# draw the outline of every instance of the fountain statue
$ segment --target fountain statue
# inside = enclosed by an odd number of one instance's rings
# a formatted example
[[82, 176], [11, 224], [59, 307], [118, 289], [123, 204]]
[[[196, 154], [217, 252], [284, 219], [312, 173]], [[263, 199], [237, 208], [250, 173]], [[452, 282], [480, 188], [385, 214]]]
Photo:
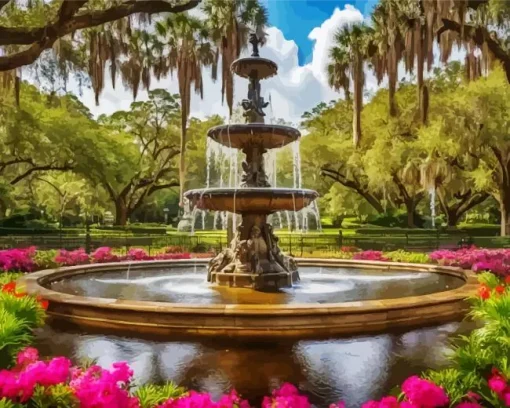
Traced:
[[235, 74], [249, 80], [248, 95], [242, 102], [246, 124], [224, 125], [209, 129], [208, 137], [226, 146], [242, 150], [246, 157], [242, 165], [243, 171], [240, 188], [211, 188], [187, 191], [185, 196], [193, 206], [214, 211], [226, 211], [241, 214], [242, 221], [228, 247], [209, 262], [207, 281], [222, 285], [236, 287], [245, 287], [262, 290], [290, 287], [299, 279], [296, 263], [293, 258], [283, 254], [278, 245], [278, 240], [267, 220], [268, 215], [280, 211], [298, 211], [312, 203], [319, 196], [315, 191], [303, 189], [293, 189], [271, 188], [264, 167], [264, 154], [269, 149], [280, 148], [300, 138], [300, 132], [292, 127], [277, 125], [267, 125], [264, 121], [265, 114], [263, 110], [268, 104], [261, 95], [260, 81], [277, 74], [277, 66], [273, 61], [260, 57], [258, 52], [260, 41], [255, 34], [251, 34], [249, 41], [253, 48], [251, 57], [239, 59], [233, 62], [231, 69]]

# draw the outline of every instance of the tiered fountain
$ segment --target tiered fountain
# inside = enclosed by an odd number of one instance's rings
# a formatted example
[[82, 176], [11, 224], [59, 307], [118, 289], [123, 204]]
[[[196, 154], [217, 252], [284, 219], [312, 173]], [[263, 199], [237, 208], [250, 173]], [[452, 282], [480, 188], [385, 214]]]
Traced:
[[272, 188], [268, 181], [264, 167], [264, 154], [269, 149], [280, 148], [300, 138], [300, 132], [293, 127], [265, 124], [263, 108], [268, 105], [261, 96], [260, 81], [271, 77], [277, 74], [277, 65], [272, 61], [259, 56], [258, 48], [260, 41], [254, 33], [249, 38], [254, 50], [251, 57], [238, 59], [232, 64], [231, 69], [235, 74], [249, 80], [248, 96], [242, 103], [246, 124], [241, 124], [217, 126], [209, 130], [207, 136], [225, 146], [242, 150], [247, 159], [242, 163], [243, 171], [240, 188], [211, 188], [187, 191], [185, 195], [191, 205], [203, 210], [224, 211], [240, 214], [243, 219], [229, 247], [212, 259], [208, 267], [208, 281], [221, 285], [236, 287], [246, 287], [261, 290], [289, 287], [299, 279], [296, 264], [292, 258], [283, 254], [278, 246], [278, 240], [267, 220], [268, 215], [280, 211], [298, 211], [307, 206], [319, 195], [313, 190]]

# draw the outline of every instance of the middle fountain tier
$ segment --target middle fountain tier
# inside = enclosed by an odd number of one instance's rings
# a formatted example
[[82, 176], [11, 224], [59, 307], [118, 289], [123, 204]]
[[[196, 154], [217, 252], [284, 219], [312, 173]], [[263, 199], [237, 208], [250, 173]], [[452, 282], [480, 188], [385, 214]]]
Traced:
[[248, 98], [242, 101], [246, 123], [241, 124], [218, 126], [209, 130], [207, 136], [219, 143], [228, 147], [242, 150], [246, 157], [242, 165], [243, 171], [239, 188], [211, 188], [186, 191], [185, 196], [192, 206], [202, 210], [225, 211], [240, 214], [242, 219], [228, 248], [223, 251], [210, 261], [208, 269], [208, 281], [224, 286], [252, 288], [258, 290], [268, 290], [292, 286], [299, 278], [296, 264], [292, 257], [284, 255], [278, 246], [278, 240], [267, 220], [268, 215], [280, 211], [298, 211], [312, 203], [318, 196], [317, 192], [305, 189], [285, 188], [272, 188], [268, 181], [264, 166], [264, 154], [269, 149], [280, 148], [299, 139], [301, 134], [297, 129], [287, 126], [265, 124], [263, 108], [268, 105], [260, 95], [260, 80], [271, 77], [277, 73], [277, 65], [273, 62], [258, 56], [259, 39], [253, 33], [249, 38], [254, 50], [251, 58], [242, 58], [232, 63], [231, 70], [238, 75], [249, 79]]

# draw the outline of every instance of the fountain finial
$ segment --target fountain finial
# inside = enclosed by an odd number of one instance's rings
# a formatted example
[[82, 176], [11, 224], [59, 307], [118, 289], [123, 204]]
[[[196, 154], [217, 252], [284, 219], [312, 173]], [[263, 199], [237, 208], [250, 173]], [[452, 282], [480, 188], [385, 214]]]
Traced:
[[261, 42], [261, 41], [257, 36], [255, 33], [251, 33], [249, 37], [249, 42], [252, 46], [253, 51], [251, 55], [251, 57], [259, 57], [259, 45]]

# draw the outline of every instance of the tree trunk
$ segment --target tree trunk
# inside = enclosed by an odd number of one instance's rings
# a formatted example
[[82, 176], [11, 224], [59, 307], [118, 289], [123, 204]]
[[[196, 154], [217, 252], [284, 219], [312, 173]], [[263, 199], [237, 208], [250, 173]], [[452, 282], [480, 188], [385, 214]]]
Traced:
[[447, 222], [447, 226], [450, 227], [456, 227], [458, 223], [460, 218], [464, 213], [460, 214], [455, 210], [457, 209], [450, 209], [450, 210], [446, 212]]
[[418, 94], [418, 98], [420, 115], [420, 119], [422, 124], [426, 124], [428, 115], [429, 95], [428, 90], [424, 82], [425, 58], [425, 46], [423, 38], [423, 26], [419, 32], [419, 38], [417, 42], [417, 74]]
[[363, 64], [361, 55], [356, 55], [354, 63], [355, 64], [353, 76], [354, 84], [353, 107], [353, 138], [354, 146], [358, 147], [362, 136], [361, 127], [361, 115], [363, 99]]
[[396, 93], [396, 83], [394, 79], [390, 78], [389, 83], [389, 113], [390, 117], [396, 117], [398, 113], [395, 97]]
[[500, 192], [501, 198], [500, 202], [501, 220], [501, 236], [510, 236], [510, 185], [508, 185]]
[[406, 199], [404, 202], [406, 208], [407, 214], [407, 227], [410, 228], [414, 228], [416, 227], [415, 222], [415, 213], [416, 207], [419, 201], [420, 200], [416, 200], [413, 198], [409, 199]]
[[115, 224], [120, 226], [124, 226], [127, 224], [128, 214], [128, 209], [124, 200], [120, 198], [115, 201], [116, 220]]
[[180, 201], [179, 201], [181, 208], [183, 205], [183, 196], [185, 187], [186, 171], [185, 155], [186, 151], [187, 135], [187, 120], [184, 116], [181, 121], [181, 130], [180, 153], [179, 177], [180, 189]]

